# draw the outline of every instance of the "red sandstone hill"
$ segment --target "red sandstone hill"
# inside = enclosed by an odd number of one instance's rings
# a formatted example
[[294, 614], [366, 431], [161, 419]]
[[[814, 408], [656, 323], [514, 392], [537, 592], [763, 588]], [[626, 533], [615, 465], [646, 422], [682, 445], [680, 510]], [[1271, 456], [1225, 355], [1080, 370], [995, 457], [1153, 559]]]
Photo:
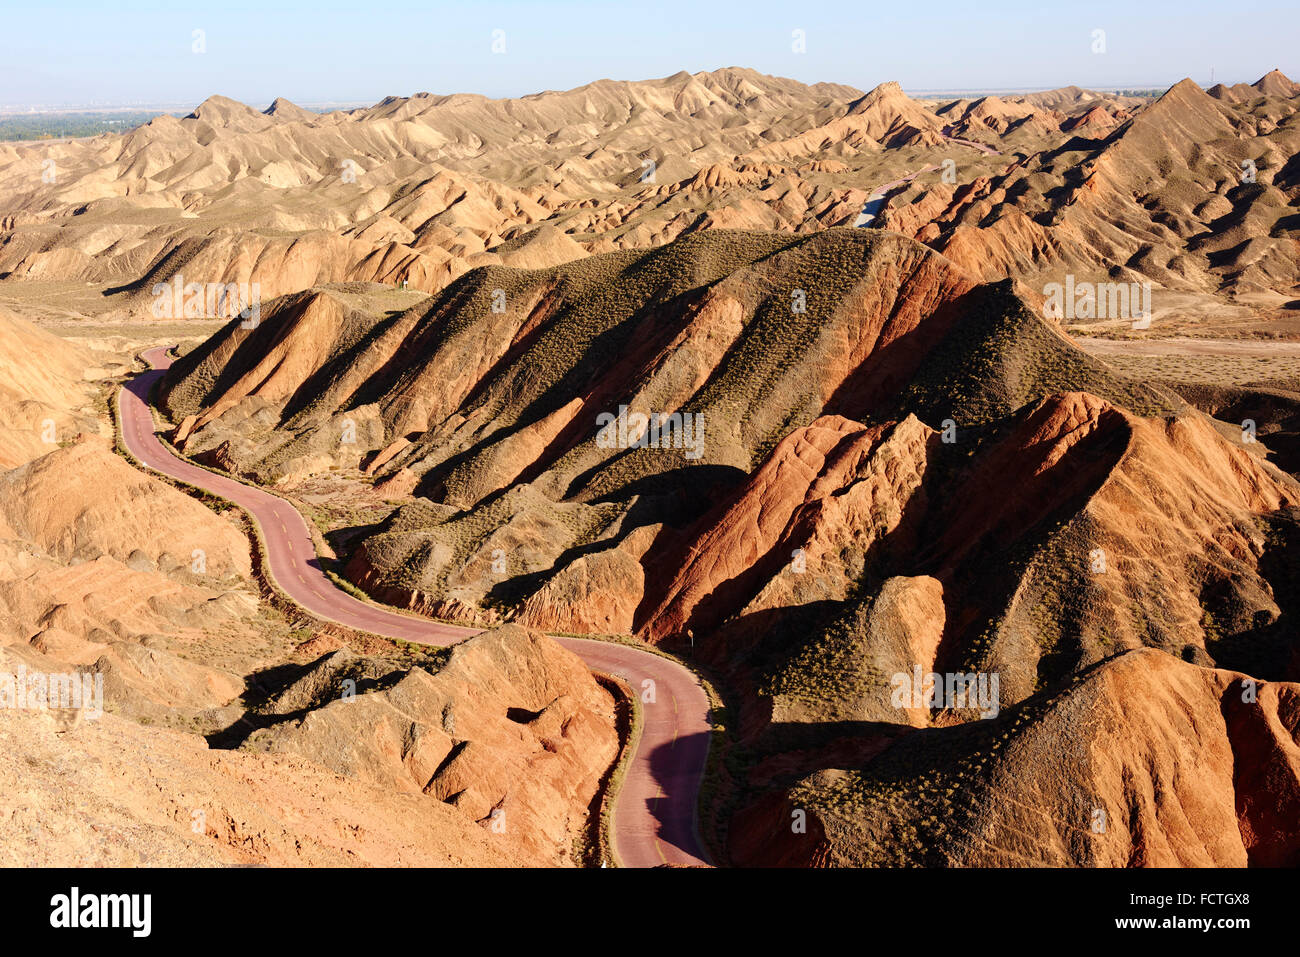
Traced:
[[[933, 775], [889, 798], [916, 811], [873, 810], [874, 783], [841, 799], [838, 781], [869, 781], [891, 762], [926, 767], [929, 740], [950, 740], [985, 788], [998, 769], [985, 755], [978, 708], [895, 703], [891, 677], [914, 670], [998, 675], [995, 707], [1011, 717], [1079, 696], [1123, 662], [1165, 673], [1242, 674], [1283, 687], [1300, 677], [1292, 626], [1300, 483], [1170, 393], [1130, 381], [1081, 353], [1007, 283], [988, 285], [925, 246], [888, 234], [842, 230], [802, 239], [711, 231], [648, 253], [599, 256], [544, 270], [481, 269], [406, 311], [365, 310], [363, 287], [325, 288], [272, 304], [258, 330], [234, 324], [176, 364], [161, 393], [190, 450], [257, 479], [305, 488], [330, 467], [365, 468], [388, 515], [352, 537], [345, 574], [377, 596], [428, 612], [486, 622], [508, 617], [545, 631], [633, 634], [709, 663], [735, 712], [730, 741], [751, 763], [727, 784], [746, 810], [732, 822], [731, 854], [745, 863], [944, 863], [915, 849], [911, 835], [933, 827]], [[1037, 859], [1013, 842], [1004, 854], [1055, 863], [1233, 860], [1275, 861], [1291, 854], [1285, 830], [1206, 850], [1181, 831], [1157, 840], [1148, 829], [1098, 853], [1070, 844]], [[619, 408], [699, 414], [707, 425], [697, 459], [678, 449], [602, 447], [597, 414]], [[813, 810], [809, 845], [761, 837], [800, 806]], [[1068, 772], [1093, 784], [1112, 812], [1123, 769], [1094, 780], [1086, 763]], [[975, 862], [1012, 861], [957, 844]], [[1242, 783], [1213, 791], [1231, 809]], [[350, 419], [357, 441], [343, 448], [337, 430]], [[1196, 747], [1222, 750], [1208, 729]], [[1091, 729], [1078, 746], [1107, 740]], [[1193, 720], [1214, 723], [1200, 705]]]
[[[114, 316], [148, 315], [153, 285], [172, 281], [257, 284], [267, 299], [326, 283], [380, 281], [435, 292], [478, 264], [549, 266], [590, 254], [658, 245], [703, 228], [744, 228], [800, 233], [853, 223], [874, 189], [954, 153], [962, 184], [1002, 171], [1008, 160], [948, 141], [943, 132], [1012, 149], [1042, 150], [1060, 144], [1076, 128], [1096, 130], [1121, 122], [1139, 101], [1070, 88], [1034, 96], [927, 105], [909, 97], [892, 81], [867, 92], [831, 83], [808, 85], [739, 68], [635, 82], [600, 81], [572, 90], [501, 100], [463, 94], [390, 97], [368, 109], [313, 114], [280, 98], [263, 113], [223, 96], [212, 96], [183, 118], [161, 116], [121, 136], [0, 149], [0, 281], [77, 281], [102, 287]], [[50, 162], [59, 174], [48, 181], [41, 174]]]
[[[1123, 653], [1100, 664], [1058, 692], [1036, 698], [990, 722], [947, 729], [924, 741], [906, 736], [867, 765], [837, 764], [762, 798], [738, 814], [730, 828], [733, 861], [746, 866], [1191, 867], [1295, 866], [1300, 859], [1300, 755], [1296, 743], [1300, 710], [1300, 686], [1293, 682], [1258, 683], [1236, 672], [1199, 667], [1153, 650]], [[794, 834], [791, 824], [796, 811], [804, 811], [806, 832]]]
[[[1295, 185], [1286, 174], [1287, 161], [1300, 147], [1294, 125], [1286, 121], [1300, 106], [1293, 84], [1274, 72], [1250, 89], [1255, 98], [1212, 96], [1187, 79], [1130, 118], [1092, 111], [1061, 125], [1073, 135], [1051, 149], [1018, 158], [999, 173], [953, 187], [941, 185], [915, 189], [894, 201], [884, 215], [884, 225], [920, 239], [988, 279], [1005, 276], [1059, 281], [1065, 273], [1102, 274], [1124, 280], [1146, 279], [1161, 287], [1249, 298], [1261, 295], [1279, 303], [1290, 297], [1298, 279], [1294, 217], [1287, 214], [1295, 199]], [[1255, 171], [1247, 182], [1243, 172], [1249, 162]]]
[[[618, 253], [544, 271], [489, 270], [471, 275], [429, 303], [383, 318], [348, 311], [345, 292], [323, 290], [276, 304], [256, 331], [236, 323], [176, 364], [162, 392], [188, 452], [263, 481], [293, 484], [338, 468], [364, 467], [388, 499], [417, 496], [362, 542], [347, 574], [377, 594], [430, 609], [436, 603], [505, 604], [536, 627], [581, 631], [638, 629], [639, 588], [621, 587], [618, 609], [602, 587], [589, 599], [567, 585], [607, 558], [627, 573], [665, 522], [676, 527], [753, 469], [790, 431], [824, 413], [885, 418], [907, 408], [938, 425], [951, 416], [964, 430], [1008, 414], [1045, 388], [1083, 386], [1148, 410], [1178, 401], [1119, 379], [1080, 353], [1006, 288], [985, 287], [925, 247], [886, 234], [842, 230], [795, 241], [774, 235], [709, 232], [636, 257]], [[616, 448], [594, 441], [600, 414], [636, 411], [688, 414], [705, 423], [697, 449]], [[516, 556], [505, 577], [487, 574], [498, 548]], [[497, 289], [507, 308], [493, 311]]]

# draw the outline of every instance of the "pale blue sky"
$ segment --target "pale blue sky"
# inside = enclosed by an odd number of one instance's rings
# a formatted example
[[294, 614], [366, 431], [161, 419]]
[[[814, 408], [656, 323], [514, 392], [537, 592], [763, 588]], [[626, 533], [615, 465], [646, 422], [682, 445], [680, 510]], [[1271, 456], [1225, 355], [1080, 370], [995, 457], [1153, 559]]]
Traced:
[[[737, 65], [811, 82], [828, 79], [866, 89], [892, 78], [909, 90], [1043, 88], [1075, 83], [1086, 86], [1165, 86], [1187, 75], [1207, 84], [1212, 66], [1219, 81], [1252, 81], [1272, 67], [1300, 74], [1300, 3], [1236, 2], [1091, 2], [1084, 4], [918, 0], [900, 3], [647, 0], [643, 3], [557, 2], [297, 2], [104, 0], [39, 3], [0, 0], [0, 104], [109, 102], [196, 103], [214, 92], [261, 104], [281, 94], [299, 102], [374, 101], [388, 94], [476, 92], [499, 96], [568, 88], [599, 78], [638, 79]], [[1106, 30], [1106, 53], [1092, 53], [1092, 30]], [[806, 54], [793, 53], [791, 36], [797, 28], [806, 34]], [[491, 52], [494, 29], [505, 30], [505, 54]], [[192, 53], [192, 33], [205, 30], [206, 53]]]

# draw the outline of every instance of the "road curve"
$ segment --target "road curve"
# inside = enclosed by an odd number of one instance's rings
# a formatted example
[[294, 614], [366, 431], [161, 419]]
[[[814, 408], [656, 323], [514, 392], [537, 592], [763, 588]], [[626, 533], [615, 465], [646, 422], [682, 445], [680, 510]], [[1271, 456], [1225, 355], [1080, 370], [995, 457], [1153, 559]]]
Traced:
[[953, 127], [947, 126], [943, 128], [940, 134], [942, 138], [949, 142], [970, 147], [978, 150], [988, 155], [1000, 155], [1000, 151], [989, 145], [975, 141], [961, 138], [950, 135], [948, 131]]
[[885, 206], [888, 193], [894, 189], [913, 180], [920, 175], [940, 169], [939, 165], [929, 164], [922, 168], [895, 180], [877, 186], [866, 201], [854, 225], [858, 228], [869, 227], [873, 223]]
[[[589, 639], [557, 637], [557, 641], [583, 659], [592, 670], [624, 678], [641, 699], [642, 729], [613, 811], [612, 839], [620, 864], [631, 867], [708, 864], [697, 833], [696, 810], [707, 754], [710, 729], [708, 696], [690, 670], [667, 658], [631, 646]], [[171, 363], [165, 346], [141, 354], [150, 369], [133, 377], [117, 394], [122, 440], [128, 452], [146, 467], [242, 506], [259, 527], [266, 547], [268, 570], [279, 590], [315, 616], [356, 629], [418, 643], [447, 646], [478, 634], [476, 629], [447, 625], [364, 602], [336, 587], [323, 572], [305, 521], [292, 504], [262, 489], [210, 472], [174, 454], [157, 436], [147, 397]]]
[[[940, 165], [928, 164], [923, 168], [894, 180], [877, 186], [866, 201], [853, 226], [860, 228], [870, 227], [885, 207], [888, 193], [900, 186], [910, 182], [920, 175], [940, 169]], [[945, 141], [974, 148], [988, 155], [1001, 155], [999, 151], [985, 144], [951, 136], [947, 131], [952, 127], [944, 127], [940, 134]]]

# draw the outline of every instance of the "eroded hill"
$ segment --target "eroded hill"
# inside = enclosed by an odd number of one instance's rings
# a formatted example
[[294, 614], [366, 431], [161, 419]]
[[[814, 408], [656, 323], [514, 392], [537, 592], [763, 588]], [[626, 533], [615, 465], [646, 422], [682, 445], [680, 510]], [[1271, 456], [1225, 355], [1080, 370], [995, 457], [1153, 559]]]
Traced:
[[1061, 138], [1063, 124], [1105, 129], [1127, 117], [1140, 101], [1084, 91], [1062, 91], [1049, 109], [1026, 101], [1014, 107], [1035, 121], [1009, 132], [983, 123], [997, 111], [948, 103], [937, 111], [905, 95], [896, 83], [884, 83], [868, 93], [833, 83], [807, 85], [741, 68], [635, 82], [600, 81], [577, 89], [499, 101], [471, 95], [391, 97], [367, 109], [313, 114], [280, 99], [264, 113], [217, 95], [181, 119], [164, 115], [126, 134], [52, 145], [0, 146], [0, 279], [28, 282], [75, 281], [103, 286], [117, 316], [147, 313], [152, 285], [171, 281], [257, 284], [266, 299], [329, 282], [374, 281], [436, 291], [476, 265], [548, 266], [615, 249], [642, 249], [711, 227], [805, 233], [854, 222], [874, 189], [945, 155], [959, 165], [962, 183], [1001, 171], [1010, 160], [978, 140], [1037, 149]]
[[[465, 621], [511, 619], [552, 632], [633, 634], [704, 662], [724, 681], [733, 710], [732, 745], [747, 764], [731, 778], [737, 811], [730, 844], [739, 861], [781, 863], [796, 844], [750, 839], [826, 782], [885, 753], [907, 757], [940, 729], [983, 728], [980, 708], [896, 701], [894, 678], [914, 671], [999, 676], [986, 712], [1022, 713], [1072, 690], [1107, 662], [1179, 661], [1281, 683], [1297, 680], [1291, 580], [1300, 485], [1253, 445], [1163, 388], [1129, 380], [1083, 353], [1010, 282], [987, 284], [935, 251], [891, 233], [831, 229], [806, 238], [710, 230], [644, 254], [614, 253], [544, 270], [479, 269], [402, 314], [347, 312], [347, 291], [322, 288], [277, 304], [256, 330], [235, 323], [174, 366], [161, 395], [190, 453], [291, 492], [334, 470], [365, 470], [352, 493], [376, 507], [377, 522], [352, 530], [344, 574], [382, 599]], [[910, 861], [892, 830], [855, 843], [864, 817], [836, 832], [823, 802], [814, 816], [827, 837], [799, 862]], [[637, 442], [637, 413], [699, 422], [698, 444]], [[1141, 835], [1126, 850], [1134, 861], [1166, 859]], [[1285, 843], [1251, 850], [1261, 860], [1290, 854]], [[1096, 862], [1076, 847], [1054, 862]]]

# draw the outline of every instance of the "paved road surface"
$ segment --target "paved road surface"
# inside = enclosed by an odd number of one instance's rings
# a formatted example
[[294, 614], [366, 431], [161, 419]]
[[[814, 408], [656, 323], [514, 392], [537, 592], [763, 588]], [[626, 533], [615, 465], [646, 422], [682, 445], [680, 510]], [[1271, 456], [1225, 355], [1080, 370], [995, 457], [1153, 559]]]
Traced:
[[949, 134], [948, 130], [953, 127], [943, 127], [940, 135], [947, 141], [976, 149], [988, 155], [1000, 155], [1000, 151], [986, 144], [966, 139], [955, 137]]
[[[709, 728], [707, 695], [689, 670], [668, 659], [634, 647], [595, 640], [562, 637], [555, 639], [582, 658], [593, 670], [625, 678], [642, 699], [643, 729], [613, 814], [613, 842], [623, 865], [640, 867], [664, 864], [706, 864], [696, 829], [697, 798], [707, 754]], [[149, 468], [220, 496], [243, 507], [258, 524], [267, 547], [269, 572], [280, 590], [313, 615], [353, 628], [414, 642], [446, 646], [473, 636], [478, 630], [444, 624], [365, 602], [337, 588], [321, 569], [305, 520], [291, 504], [263, 490], [213, 473], [175, 455], [156, 435], [147, 396], [172, 362], [163, 347], [147, 351], [142, 357], [153, 368], [134, 377], [117, 395], [123, 442], [132, 455]]]
[[[854, 226], [859, 228], [871, 226], [887, 203], [887, 194], [896, 188], [911, 181], [921, 174], [938, 170], [940, 165], [930, 164], [912, 173], [890, 182], [877, 186], [867, 200]], [[999, 151], [985, 144], [950, 136], [945, 128], [941, 135], [946, 141], [974, 148], [990, 155], [999, 155]]]
[[921, 174], [934, 171], [940, 169], [938, 165], [930, 164], [914, 172], [887, 183], [877, 186], [867, 200], [854, 226], [859, 228], [870, 226], [885, 206], [887, 194], [894, 189], [911, 181]]

